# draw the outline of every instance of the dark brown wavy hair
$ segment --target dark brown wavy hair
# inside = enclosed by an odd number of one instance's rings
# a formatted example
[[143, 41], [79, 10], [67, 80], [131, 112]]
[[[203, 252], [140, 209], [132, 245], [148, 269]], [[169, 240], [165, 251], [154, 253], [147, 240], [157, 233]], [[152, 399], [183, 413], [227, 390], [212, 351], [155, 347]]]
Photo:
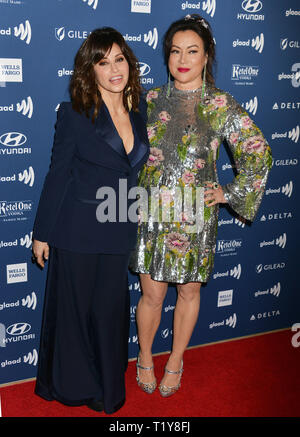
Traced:
[[95, 29], [82, 44], [75, 57], [74, 68], [74, 72], [70, 82], [70, 92], [73, 109], [80, 113], [84, 112], [89, 118], [92, 107], [94, 110], [92, 116], [92, 121], [94, 121], [98, 114], [100, 106], [102, 102], [101, 94], [98, 88], [93, 67], [102, 59], [111, 48], [114, 43], [119, 46], [129, 65], [129, 79], [123, 93], [123, 103], [126, 110], [130, 110], [128, 103], [128, 97], [130, 96], [133, 111], [138, 111], [140, 94], [142, 89], [140, 83], [138, 61], [130, 47], [128, 46], [123, 37], [118, 31], [110, 27], [102, 27], [104, 28]]
[[166, 65], [168, 65], [168, 62], [172, 45], [173, 37], [178, 31], [182, 31], [191, 30], [198, 34], [198, 36], [202, 39], [204, 46], [205, 53], [209, 56], [207, 57], [206, 72], [206, 82], [214, 86], [213, 68], [215, 63], [215, 44], [213, 39], [212, 32], [211, 28], [208, 22], [202, 17], [198, 14], [191, 14], [171, 24], [164, 36], [163, 44], [164, 54]]

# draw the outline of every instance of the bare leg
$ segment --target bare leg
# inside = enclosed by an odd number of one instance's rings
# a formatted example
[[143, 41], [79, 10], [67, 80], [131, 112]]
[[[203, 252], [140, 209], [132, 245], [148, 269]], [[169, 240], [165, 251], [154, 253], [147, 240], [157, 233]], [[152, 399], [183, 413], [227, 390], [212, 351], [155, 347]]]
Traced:
[[[192, 283], [181, 284], [177, 284], [178, 296], [174, 314], [174, 319], [173, 342], [172, 351], [169, 357], [166, 367], [168, 370], [175, 371], [180, 370], [184, 352], [189, 342], [198, 318], [200, 303], [200, 292], [201, 282], [190, 282]], [[165, 373], [161, 383], [169, 387], [177, 385], [181, 376], [177, 374], [177, 375]]]
[[[152, 346], [154, 338], [160, 323], [161, 317], [162, 306], [168, 287], [168, 282], [161, 282], [152, 280], [149, 274], [141, 274], [140, 277], [142, 291], [142, 295], [138, 303], [136, 314], [140, 352], [140, 365], [144, 367], [150, 367], [153, 365], [152, 356]], [[145, 383], [154, 381], [154, 371], [139, 369], [140, 380]]]

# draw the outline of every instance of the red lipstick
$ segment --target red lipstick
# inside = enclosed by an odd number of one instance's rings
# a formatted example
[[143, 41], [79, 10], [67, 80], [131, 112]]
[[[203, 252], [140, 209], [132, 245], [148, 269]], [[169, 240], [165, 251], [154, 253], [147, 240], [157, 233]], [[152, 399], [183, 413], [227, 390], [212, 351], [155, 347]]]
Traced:
[[190, 71], [190, 69], [188, 68], [178, 68], [178, 71], [182, 73], [184, 73]]

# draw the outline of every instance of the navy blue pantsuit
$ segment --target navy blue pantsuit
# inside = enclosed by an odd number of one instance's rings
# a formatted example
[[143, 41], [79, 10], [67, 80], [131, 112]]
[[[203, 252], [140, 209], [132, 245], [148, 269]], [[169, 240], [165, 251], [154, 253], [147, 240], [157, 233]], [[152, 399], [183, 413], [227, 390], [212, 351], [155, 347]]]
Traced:
[[106, 413], [112, 413], [125, 402], [125, 391], [124, 374], [127, 366], [129, 321], [129, 300], [127, 276], [128, 255], [86, 254], [71, 252], [61, 249], [51, 248], [45, 297], [45, 309], [41, 334], [41, 341], [36, 389], [36, 393], [49, 400], [56, 399], [69, 405], [81, 405], [92, 399], [103, 400]]
[[[40, 345], [37, 379], [35, 393], [49, 400], [55, 399], [68, 405], [82, 405], [94, 400], [103, 400], [105, 413], [111, 414], [120, 408], [125, 400], [125, 374], [128, 359], [129, 307], [127, 272], [129, 255], [136, 243], [137, 223], [122, 220], [118, 221], [101, 223], [96, 219], [96, 210], [100, 200], [95, 199], [97, 190], [102, 187], [112, 187], [118, 200], [120, 179], [125, 180], [128, 191], [137, 184], [137, 173], [148, 158], [149, 148], [144, 112], [130, 112], [130, 119], [134, 135], [134, 148], [128, 155], [113, 123], [107, 108], [103, 102], [94, 124], [86, 115], [75, 112], [70, 103], [62, 103], [59, 110], [50, 168], [43, 187], [33, 230], [33, 239], [49, 243], [50, 248]], [[134, 201], [129, 199], [128, 207]]]

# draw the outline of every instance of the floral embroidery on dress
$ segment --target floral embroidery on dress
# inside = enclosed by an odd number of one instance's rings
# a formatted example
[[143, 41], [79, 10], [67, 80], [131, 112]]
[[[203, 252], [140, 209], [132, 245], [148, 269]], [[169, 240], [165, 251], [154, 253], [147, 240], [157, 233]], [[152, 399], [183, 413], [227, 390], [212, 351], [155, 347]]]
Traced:
[[[153, 187], [157, 190], [148, 205], [148, 212], [140, 211], [143, 218], [148, 214], [148, 220], [144, 220], [139, 224], [137, 248], [129, 265], [134, 271], [151, 274], [152, 279], [180, 283], [195, 281], [206, 282], [213, 268], [218, 221], [218, 206], [208, 207], [205, 202], [201, 203], [201, 211], [196, 211], [196, 193], [199, 188], [204, 190], [207, 184], [217, 186], [218, 182], [216, 162], [219, 157], [220, 144], [225, 140], [230, 147], [237, 173], [232, 182], [223, 186], [224, 194], [230, 206], [242, 217], [252, 220], [257, 212], [266, 184], [268, 173], [272, 165], [271, 150], [261, 132], [245, 110], [227, 93], [216, 88], [207, 86], [205, 99], [201, 99], [201, 92], [192, 95], [173, 89], [166, 99], [166, 87], [150, 90], [146, 98], [148, 105], [148, 133], [150, 144], [150, 152], [148, 160], [139, 174], [139, 184], [150, 193]], [[185, 200], [188, 192], [191, 197], [191, 210], [175, 211], [177, 189]], [[201, 215], [201, 228], [192, 232], [193, 226]]]

